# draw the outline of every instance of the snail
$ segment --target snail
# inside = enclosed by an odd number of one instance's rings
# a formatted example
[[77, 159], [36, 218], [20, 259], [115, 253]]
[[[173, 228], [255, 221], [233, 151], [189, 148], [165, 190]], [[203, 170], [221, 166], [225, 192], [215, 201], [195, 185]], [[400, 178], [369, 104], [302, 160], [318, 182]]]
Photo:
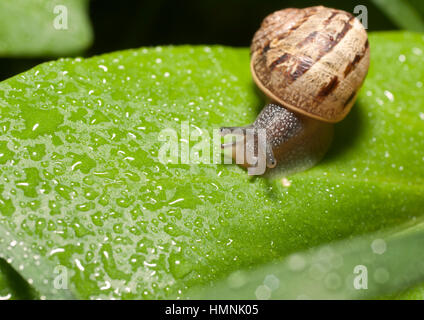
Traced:
[[[246, 132], [253, 129], [256, 133], [259, 129], [265, 130], [266, 136], [265, 156], [267, 168], [274, 168], [279, 162], [292, 161], [287, 158], [297, 158], [290, 154], [303, 154], [305, 148], [325, 153], [331, 141], [333, 124], [344, 119], [351, 109], [368, 72], [370, 53], [367, 32], [359, 21], [350, 12], [318, 6], [301, 9], [290, 8], [274, 12], [265, 18], [252, 40], [250, 68], [254, 82], [270, 101], [262, 110], [252, 125], [244, 127], [221, 127], [221, 135], [236, 135], [243, 137], [235, 142], [223, 144], [222, 148], [232, 148], [234, 159], [236, 147], [241, 140], [246, 144]], [[254, 166], [244, 161], [242, 165], [246, 167]], [[255, 146], [255, 153], [259, 150]]]

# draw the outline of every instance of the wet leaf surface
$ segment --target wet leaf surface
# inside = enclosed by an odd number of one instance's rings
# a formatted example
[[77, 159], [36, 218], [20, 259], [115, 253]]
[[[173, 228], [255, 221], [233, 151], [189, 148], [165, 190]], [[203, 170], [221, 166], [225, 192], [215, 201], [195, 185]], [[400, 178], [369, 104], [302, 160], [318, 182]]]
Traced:
[[[191, 286], [201, 286], [224, 278], [236, 270], [250, 268], [282, 258], [292, 253], [336, 240], [418, 221], [423, 213], [424, 197], [423, 87], [424, 71], [422, 67], [424, 40], [422, 34], [402, 33], [388, 33], [371, 35], [372, 63], [369, 75], [356, 105], [346, 119], [335, 126], [335, 139], [330, 150], [322, 162], [310, 170], [287, 177], [249, 177], [244, 169], [234, 165], [194, 164], [162, 164], [157, 157], [163, 142], [159, 140], [159, 133], [166, 128], [176, 129], [181, 148], [187, 146], [181, 131], [181, 123], [187, 122], [194, 147], [196, 132], [212, 135], [212, 131], [223, 125], [244, 125], [253, 122], [263, 102], [250, 78], [248, 50], [219, 47], [168, 47], [122, 51], [88, 59], [64, 59], [44, 64], [0, 84], [0, 213], [0, 255], [44, 297], [111, 298], [147, 298], [185, 297]], [[63, 266], [67, 269], [69, 291], [53, 288]]]

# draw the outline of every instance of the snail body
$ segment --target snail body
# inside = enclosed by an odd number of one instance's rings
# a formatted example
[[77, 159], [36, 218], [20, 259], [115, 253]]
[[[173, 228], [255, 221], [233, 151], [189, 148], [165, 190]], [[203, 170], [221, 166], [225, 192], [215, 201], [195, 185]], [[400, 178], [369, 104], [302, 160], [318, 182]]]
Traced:
[[[275, 12], [265, 18], [260, 28], [253, 37], [251, 48], [251, 71], [254, 82], [270, 101], [258, 116], [254, 124], [243, 128], [266, 129], [266, 155], [267, 167], [273, 168], [287, 156], [293, 148], [299, 148], [302, 143], [313, 145], [315, 140], [322, 141], [324, 135], [328, 137], [333, 123], [343, 120], [354, 104], [359, 90], [368, 72], [370, 52], [367, 34], [361, 23], [350, 13], [340, 10], [320, 6], [301, 9], [286, 9]], [[229, 127], [220, 128], [227, 135]]]

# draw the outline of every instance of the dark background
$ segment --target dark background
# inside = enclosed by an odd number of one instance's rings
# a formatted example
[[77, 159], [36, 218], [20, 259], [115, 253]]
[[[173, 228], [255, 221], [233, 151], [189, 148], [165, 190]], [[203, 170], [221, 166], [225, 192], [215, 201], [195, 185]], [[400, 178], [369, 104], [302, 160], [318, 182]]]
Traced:
[[[94, 41], [92, 47], [79, 55], [88, 56], [119, 50], [144, 46], [179, 44], [220, 44], [230, 46], [249, 46], [251, 39], [264, 17], [274, 11], [289, 7], [305, 7], [317, 5], [323, 5], [353, 12], [355, 5], [367, 5], [369, 31], [398, 29], [370, 0], [359, 1], [355, 0], [296, 0], [146, 0], [91, 0], [90, 5], [90, 17], [94, 32]], [[0, 81], [29, 69], [36, 65], [53, 58], [33, 59], [4, 58], [0, 60]]]
[[94, 46], [89, 50], [90, 54], [95, 54], [129, 48], [144, 46], [174, 44], [220, 44], [232, 46], [249, 46], [251, 39], [264, 17], [274, 11], [289, 7], [304, 7], [320, 5], [342, 9], [353, 13], [354, 7], [360, 4], [367, 5], [369, 17], [369, 30], [387, 30], [396, 28], [384, 14], [369, 1], [347, 0], [340, 1], [330, 0], [211, 0], [191, 0], [119, 1], [92, 0], [91, 4], [90, 13], [95, 35]]

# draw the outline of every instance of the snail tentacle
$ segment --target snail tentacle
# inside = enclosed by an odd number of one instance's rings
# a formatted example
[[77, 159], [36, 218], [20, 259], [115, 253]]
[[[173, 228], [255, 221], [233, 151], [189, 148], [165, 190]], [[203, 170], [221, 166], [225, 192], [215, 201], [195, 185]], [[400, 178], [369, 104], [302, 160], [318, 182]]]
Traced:
[[277, 164], [277, 162], [274, 156], [273, 150], [271, 145], [269, 144], [268, 143], [266, 150], [266, 159], [267, 167], [270, 168], [275, 168]]

